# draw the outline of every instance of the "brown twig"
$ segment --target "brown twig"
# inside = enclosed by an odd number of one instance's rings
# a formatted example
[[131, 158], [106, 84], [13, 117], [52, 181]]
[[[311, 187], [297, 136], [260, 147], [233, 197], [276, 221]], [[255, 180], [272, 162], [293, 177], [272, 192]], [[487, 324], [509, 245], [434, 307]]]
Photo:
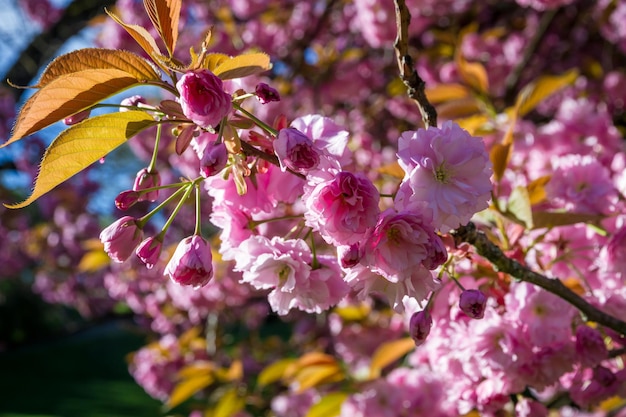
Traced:
[[603, 325], [621, 334], [626, 335], [626, 323], [599, 310], [567, 287], [558, 279], [551, 279], [533, 271], [506, 256], [499, 247], [489, 240], [485, 234], [477, 229], [472, 222], [467, 225], [460, 227], [453, 232], [456, 243], [467, 242], [474, 246], [478, 254], [490, 261], [496, 267], [498, 271], [506, 273], [519, 280], [531, 283], [538, 286], [570, 303], [586, 316], [586, 319]]
[[408, 52], [408, 28], [411, 17], [404, 0], [394, 0], [397, 26], [397, 37], [394, 45], [396, 52], [397, 62], [399, 69], [400, 77], [407, 88], [407, 93], [410, 98], [416, 102], [426, 128], [432, 126], [437, 128], [437, 113], [435, 109], [428, 100], [425, 93], [425, 83], [418, 74], [414, 67], [413, 60]]

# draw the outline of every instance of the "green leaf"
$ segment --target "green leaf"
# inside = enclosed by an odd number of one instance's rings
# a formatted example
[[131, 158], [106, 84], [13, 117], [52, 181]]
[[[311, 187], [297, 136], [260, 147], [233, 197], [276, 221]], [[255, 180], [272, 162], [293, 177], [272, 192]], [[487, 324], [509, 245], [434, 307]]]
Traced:
[[402, 357], [411, 351], [415, 348], [415, 342], [409, 337], [384, 343], [374, 352], [370, 366], [370, 378], [373, 379], [379, 377], [384, 368]]
[[178, 28], [181, 5], [181, 0], [144, 0], [144, 5], [150, 19], [163, 40], [170, 56], [173, 56], [178, 36]]
[[58, 57], [49, 64], [44, 71], [38, 83], [35, 87], [39, 88], [43, 87], [60, 76], [77, 72], [84, 70], [97, 69], [117, 69], [125, 72], [138, 80], [145, 81], [152, 80], [156, 81], [160, 80], [160, 76], [156, 69], [145, 59], [131, 52], [119, 50], [113, 50], [98, 48], [85, 48], [62, 55]]
[[578, 78], [579, 74], [577, 69], [573, 69], [565, 73], [557, 76], [543, 76], [523, 88], [517, 97], [516, 104], [517, 113], [521, 116], [523, 116], [531, 111], [542, 101], [548, 97], [574, 82]]
[[91, 69], [63, 75], [51, 81], [38, 91], [26, 101], [19, 113], [10, 139], [0, 146], [0, 148], [38, 131], [76, 113], [90, 108], [104, 99], [140, 83], [140, 81], [128, 72], [117, 69]]
[[270, 57], [264, 53], [250, 53], [236, 56], [224, 61], [215, 68], [214, 73], [216, 75], [223, 80], [240, 78], [266, 71], [271, 69]]
[[309, 410], [305, 416], [306, 417], [334, 417], [339, 415], [341, 411], [341, 406], [348, 396], [349, 395], [345, 393], [336, 392], [334, 393], [330, 393], [321, 398], [318, 403], [314, 404]]
[[44, 154], [31, 196], [21, 203], [9, 205], [5, 204], [6, 208], [19, 208], [27, 206], [41, 196], [97, 161], [141, 131], [157, 123], [151, 116], [142, 111], [129, 111], [96, 116], [70, 127], [61, 133], [50, 145]]
[[529, 229], [532, 229], [534, 224], [530, 198], [527, 187], [519, 186], [512, 191], [508, 201], [507, 208], [508, 213], [512, 214], [515, 218], [523, 224]]

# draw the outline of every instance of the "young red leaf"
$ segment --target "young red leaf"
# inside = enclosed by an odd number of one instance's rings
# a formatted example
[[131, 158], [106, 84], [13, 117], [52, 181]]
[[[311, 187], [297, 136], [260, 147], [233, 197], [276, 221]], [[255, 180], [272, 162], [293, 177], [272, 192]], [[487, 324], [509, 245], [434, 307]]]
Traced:
[[178, 28], [181, 5], [181, 0], [144, 0], [144, 6], [155, 28], [162, 38], [169, 53], [170, 57], [173, 56], [178, 36]]

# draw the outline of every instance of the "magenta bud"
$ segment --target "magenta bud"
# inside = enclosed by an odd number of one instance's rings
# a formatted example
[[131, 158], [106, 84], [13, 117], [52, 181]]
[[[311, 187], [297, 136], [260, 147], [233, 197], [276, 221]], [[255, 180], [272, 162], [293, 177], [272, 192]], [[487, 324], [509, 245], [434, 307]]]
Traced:
[[350, 268], [356, 266], [359, 262], [361, 258], [361, 254], [358, 244], [352, 244], [338, 247], [338, 257], [340, 261], [342, 268]]
[[139, 201], [140, 194], [137, 191], [128, 190], [120, 193], [115, 199], [115, 205], [118, 209], [123, 211], [127, 210]]
[[426, 309], [415, 313], [411, 316], [409, 324], [409, 333], [414, 342], [416, 346], [420, 346], [424, 343], [430, 332], [433, 323], [432, 318], [429, 312]]
[[77, 113], [64, 119], [64, 124], [70, 126], [78, 123], [84, 120], [89, 117], [90, 113], [89, 109]]
[[171, 280], [181, 285], [188, 285], [195, 288], [199, 288], [207, 284], [213, 276], [212, 255], [210, 245], [205, 239], [197, 235], [192, 235], [180, 241], [172, 257], [165, 268], [164, 274], [170, 277]]
[[294, 128], [285, 128], [280, 130], [274, 144], [274, 150], [279, 160], [282, 170], [286, 171], [287, 168], [297, 172], [303, 173], [318, 166], [320, 160], [320, 156], [319, 152], [315, 147], [312, 140], [300, 131]]
[[212, 142], [213, 143], [208, 143], [203, 152], [200, 162], [200, 173], [205, 179], [220, 172], [226, 165], [228, 161], [228, 152], [224, 143], [220, 143]]
[[255, 91], [257, 98], [262, 104], [266, 104], [270, 102], [276, 101], [280, 101], [280, 96], [277, 90], [271, 87], [265, 83], [260, 83], [256, 86]]
[[141, 192], [141, 191], [155, 187], [161, 186], [161, 181], [159, 173], [155, 170], [149, 172], [148, 168], [144, 168], [137, 173], [133, 187], [133, 191], [138, 191], [139, 193], [138, 201], [148, 201], [153, 202], [158, 199], [159, 190], [154, 190], [147, 192]]
[[483, 318], [487, 300], [487, 298], [481, 291], [474, 289], [465, 290], [461, 293], [459, 302], [459, 306], [462, 311], [470, 318], [479, 319]]
[[133, 252], [142, 239], [143, 235], [142, 229], [138, 227], [136, 220], [132, 217], [128, 216], [124, 216], [103, 230], [100, 235], [100, 239], [104, 246], [104, 249], [111, 259], [119, 263], [124, 262]]
[[136, 249], [135, 253], [139, 258], [145, 265], [147, 269], [151, 269], [156, 263], [159, 259], [161, 253], [162, 247], [162, 241], [155, 237], [149, 237], [141, 242]]

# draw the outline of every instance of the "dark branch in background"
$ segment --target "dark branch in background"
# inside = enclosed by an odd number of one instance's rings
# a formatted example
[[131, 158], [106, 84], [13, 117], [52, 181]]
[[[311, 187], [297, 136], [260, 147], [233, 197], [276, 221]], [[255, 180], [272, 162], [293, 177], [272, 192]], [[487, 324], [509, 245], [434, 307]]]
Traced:
[[411, 17], [404, 0], [394, 0], [396, 13], [397, 33], [395, 44], [396, 55], [401, 79], [407, 88], [407, 93], [410, 98], [415, 101], [419, 109], [426, 128], [432, 126], [437, 128], [437, 113], [435, 109], [428, 100], [425, 93], [425, 83], [418, 74], [414, 67], [413, 61], [408, 52], [408, 28]]
[[[550, 279], [529, 269], [517, 262], [507, 257], [497, 245], [490, 241], [484, 233], [477, 230], [473, 222], [461, 227], [452, 233], [455, 239], [455, 243], [467, 242], [475, 247], [478, 254], [490, 261], [500, 272], [504, 272], [521, 281], [529, 282], [542, 288], [567, 301], [585, 315], [586, 319], [605, 326], [621, 334], [626, 336], [626, 323], [612, 316], [602, 312], [565, 286], [559, 279]], [[407, 85], [409, 97], [416, 101], [422, 115], [423, 122], [427, 126], [436, 126], [437, 113], [424, 94], [425, 82], [418, 76], [411, 63], [412, 59], [407, 55], [408, 43], [408, 26], [410, 19], [410, 15], [403, 0], [395, 0], [398, 29], [398, 35], [395, 46], [398, 58], [398, 64], [403, 82]], [[551, 17], [546, 24], [550, 23]]]
[[[44, 67], [55, 55], [59, 48], [70, 38], [85, 28], [90, 20], [104, 12], [104, 8], [115, 4], [115, 0], [73, 0], [64, 11], [60, 19], [51, 27], [34, 38], [30, 44], [23, 52], [4, 78], [3, 82], [6, 87], [8, 79], [14, 85], [23, 86], [30, 85], [40, 68]], [[9, 88], [18, 100], [24, 90]]]
[[511, 103], [515, 98], [522, 72], [529, 63], [532, 56], [536, 50], [545, 33], [550, 25], [559, 9], [553, 9], [545, 12], [542, 16], [537, 30], [524, 50], [523, 56], [507, 77], [505, 81], [505, 97], [506, 103]]
[[500, 272], [504, 272], [519, 280], [531, 283], [538, 286], [570, 303], [586, 316], [586, 319], [603, 325], [621, 334], [626, 334], [626, 323], [597, 309], [567, 287], [558, 279], [550, 279], [527, 268], [516, 261], [507, 257], [498, 246], [491, 242], [483, 232], [477, 230], [473, 222], [467, 225], [461, 227], [453, 232], [456, 243], [467, 242], [475, 247], [477, 253], [490, 261]]

